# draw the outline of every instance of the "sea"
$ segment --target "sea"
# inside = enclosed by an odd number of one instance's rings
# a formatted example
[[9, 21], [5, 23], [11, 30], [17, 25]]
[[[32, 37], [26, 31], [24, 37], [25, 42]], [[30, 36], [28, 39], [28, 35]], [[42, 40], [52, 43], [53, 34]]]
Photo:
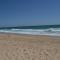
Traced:
[[37, 26], [22, 26], [10, 27], [0, 27], [0, 33], [12, 33], [19, 34], [23, 34], [36, 35], [42, 35], [55, 36], [60, 36], [60, 25], [39, 25]]

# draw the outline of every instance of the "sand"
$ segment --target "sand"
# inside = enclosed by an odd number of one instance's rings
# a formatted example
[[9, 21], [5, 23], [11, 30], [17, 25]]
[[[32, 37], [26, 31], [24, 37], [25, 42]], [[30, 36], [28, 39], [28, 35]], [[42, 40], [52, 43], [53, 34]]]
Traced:
[[60, 60], [60, 38], [48, 36], [39, 36], [25, 35], [11, 34], [1, 34], [0, 32], [0, 60]]

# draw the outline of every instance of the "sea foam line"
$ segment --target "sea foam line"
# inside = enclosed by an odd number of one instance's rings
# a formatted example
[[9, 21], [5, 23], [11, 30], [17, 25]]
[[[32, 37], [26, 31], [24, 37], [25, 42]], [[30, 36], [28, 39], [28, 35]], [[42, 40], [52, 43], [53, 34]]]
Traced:
[[56, 36], [60, 36], [60, 27], [59, 29], [55, 28], [56, 29], [51, 28], [49, 29], [7, 29], [3, 30], [5, 29], [1, 30], [0, 31], [0, 32], [9, 33], [14, 33], [21, 34], [25, 34], [38, 35], [45, 35]]

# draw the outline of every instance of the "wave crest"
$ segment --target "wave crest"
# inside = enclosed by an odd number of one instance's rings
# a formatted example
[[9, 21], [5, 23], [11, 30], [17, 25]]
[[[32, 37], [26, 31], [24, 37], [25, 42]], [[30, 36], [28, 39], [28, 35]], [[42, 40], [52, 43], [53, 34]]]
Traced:
[[39, 35], [47, 35], [56, 36], [60, 36], [60, 28], [50, 28], [48, 29], [4, 29], [0, 30], [0, 32], [9, 33], [13, 33], [22, 34], [26, 34]]

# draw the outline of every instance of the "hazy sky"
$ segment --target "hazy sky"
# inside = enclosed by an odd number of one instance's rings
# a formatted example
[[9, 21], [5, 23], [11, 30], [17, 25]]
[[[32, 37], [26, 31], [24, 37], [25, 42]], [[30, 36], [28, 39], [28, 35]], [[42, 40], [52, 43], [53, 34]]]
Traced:
[[50, 24], [60, 24], [60, 0], [0, 0], [0, 26], [12, 26], [25, 25], [37, 25]]

